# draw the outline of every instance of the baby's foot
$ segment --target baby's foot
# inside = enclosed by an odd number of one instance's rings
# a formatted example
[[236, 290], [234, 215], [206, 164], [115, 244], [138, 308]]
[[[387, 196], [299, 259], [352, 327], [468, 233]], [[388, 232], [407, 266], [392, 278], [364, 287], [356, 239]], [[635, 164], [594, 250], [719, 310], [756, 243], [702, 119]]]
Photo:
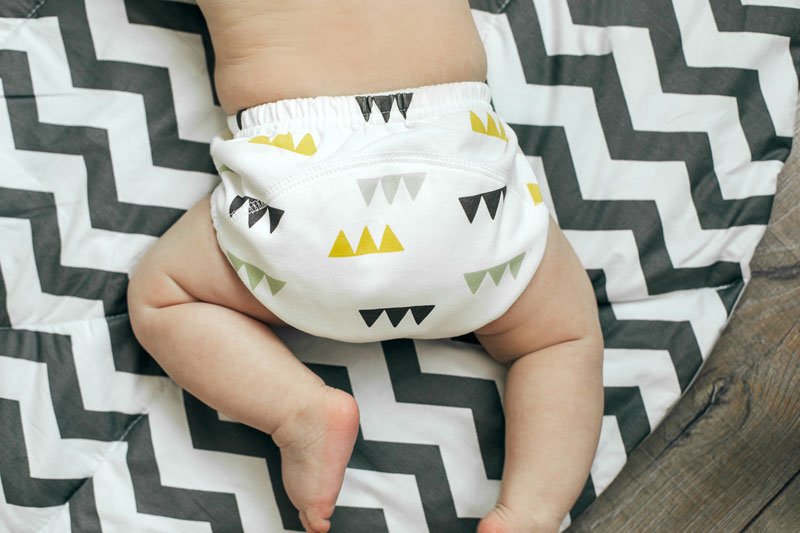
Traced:
[[315, 533], [328, 531], [336, 500], [340, 491], [346, 466], [351, 455], [358, 431], [359, 421], [358, 407], [353, 397], [341, 390], [326, 387], [317, 400], [300, 409], [273, 433], [273, 439], [281, 450], [283, 482], [289, 498], [299, 511], [301, 521], [306, 531]]
[[538, 519], [529, 515], [529, 513], [517, 513], [499, 502], [496, 507], [482, 519], [478, 526], [477, 533], [555, 533], [559, 530], [560, 523], [553, 521], [547, 521]]

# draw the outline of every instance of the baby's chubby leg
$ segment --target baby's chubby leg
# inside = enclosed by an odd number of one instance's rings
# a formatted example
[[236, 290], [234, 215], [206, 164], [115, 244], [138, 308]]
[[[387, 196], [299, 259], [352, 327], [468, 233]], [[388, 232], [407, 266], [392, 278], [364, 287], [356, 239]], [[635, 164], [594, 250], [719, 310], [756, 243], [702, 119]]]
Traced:
[[502, 317], [477, 331], [478, 339], [494, 358], [509, 365], [505, 389], [504, 406], [506, 417], [506, 455], [500, 496], [496, 507], [480, 523], [478, 533], [556, 531], [583, 488], [595, 454], [603, 413], [602, 359], [603, 343], [593, 291], [585, 271], [557, 225], [551, 220], [546, 250], [539, 269], [523, 294]]
[[307, 531], [326, 531], [357, 434], [359, 421], [358, 409], [352, 396], [342, 391], [326, 387], [323, 381], [297, 360], [265, 324], [280, 325], [280, 321], [255, 299], [236, 275], [218, 247], [206, 197], [190, 210], [153, 245], [132, 274], [128, 292], [128, 301], [132, 326], [139, 341], [177, 383], [207, 404], [235, 419], [270, 434], [281, 450], [283, 481], [290, 499], [299, 510], [301, 520]]

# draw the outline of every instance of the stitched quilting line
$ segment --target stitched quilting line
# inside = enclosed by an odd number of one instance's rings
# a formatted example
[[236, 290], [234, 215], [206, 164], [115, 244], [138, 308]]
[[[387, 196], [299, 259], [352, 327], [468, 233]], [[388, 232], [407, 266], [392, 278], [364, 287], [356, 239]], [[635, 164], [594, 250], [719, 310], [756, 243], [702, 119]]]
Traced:
[[509, 5], [511, 2], [511, 0], [504, 0], [496, 9], [493, 13], [495, 14], [499, 14], [506, 10], [506, 9]]
[[27, 19], [32, 18], [43, 6], [47, 1], [48, 0], [39, 0], [31, 9], [25, 17]]
[[[40, 0], [33, 5], [28, 13], [24, 17], [25, 21], [17, 25], [8, 36], [4, 41], [0, 42], [0, 48], [5, 48], [6, 43], [10, 41], [14, 33], [28, 21], [26, 20], [33, 18], [36, 14], [46, 2], [48, 0]], [[11, 97], [11, 95], [0, 95], [0, 99], [5, 98]], [[22, 95], [28, 97], [33, 97], [33, 95]]]

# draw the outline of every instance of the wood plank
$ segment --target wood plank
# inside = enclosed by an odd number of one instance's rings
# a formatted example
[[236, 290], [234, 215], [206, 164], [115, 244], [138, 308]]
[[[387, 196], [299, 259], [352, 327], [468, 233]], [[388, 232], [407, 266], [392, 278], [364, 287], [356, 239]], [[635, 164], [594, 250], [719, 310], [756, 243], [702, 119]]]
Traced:
[[750, 524], [754, 528], [771, 520], [800, 524], [797, 509], [797, 474], [800, 470], [800, 160], [799, 111], [792, 156], [781, 174], [772, 218], [751, 264], [753, 277], [722, 336], [690, 388], [650, 436], [631, 455], [621, 473], [589, 509], [574, 521], [569, 531], [637, 531], [648, 530], [679, 531], [740, 531]]
[[800, 530], [800, 472], [798, 472], [793, 479], [763, 511], [754, 520], [744, 531], [748, 533], [790, 532]]
[[[800, 323], [796, 320], [776, 349], [770, 351], [758, 340], [739, 335], [729, 335], [725, 346], [715, 353], [679, 405], [631, 457], [622, 474], [572, 526], [574, 531], [639, 531], [655, 529], [705, 531], [715, 528], [725, 531], [740, 531], [774, 497], [800, 468], [800, 357]], [[766, 330], [762, 335], [768, 339], [774, 334]]]

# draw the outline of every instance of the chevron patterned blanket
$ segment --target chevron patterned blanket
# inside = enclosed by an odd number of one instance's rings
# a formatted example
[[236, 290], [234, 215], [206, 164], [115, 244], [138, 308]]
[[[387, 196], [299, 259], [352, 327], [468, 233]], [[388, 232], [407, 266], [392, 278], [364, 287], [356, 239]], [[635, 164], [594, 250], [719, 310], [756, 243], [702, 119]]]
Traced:
[[[225, 121], [214, 95], [210, 41], [198, 9], [192, 2], [159, 0], [2, 0], [0, 7], [0, 532], [133, 531], [183, 532], [295, 532], [302, 528], [281, 484], [278, 450], [266, 435], [225, 418], [176, 386], [135, 342], [126, 312], [127, 273], [149, 245], [217, 182], [207, 145]], [[540, 178], [541, 194], [593, 279], [605, 338], [605, 417], [597, 456], [582, 494], [571, 513], [573, 519], [613, 480], [634, 448], [648, 435], [689, 385], [717, 339], [750, 276], [748, 264], [769, 220], [777, 175], [789, 153], [800, 71], [800, 4], [795, 0], [605, 0], [472, 0], [473, 13], [489, 57], [488, 79], [497, 113], [514, 128], [526, 157]], [[334, 532], [471, 532], [497, 498], [503, 462], [503, 370], [470, 338], [349, 345], [286, 330], [282, 336], [291, 349], [329, 384], [350, 391], [361, 405], [361, 428], [333, 519]]]

